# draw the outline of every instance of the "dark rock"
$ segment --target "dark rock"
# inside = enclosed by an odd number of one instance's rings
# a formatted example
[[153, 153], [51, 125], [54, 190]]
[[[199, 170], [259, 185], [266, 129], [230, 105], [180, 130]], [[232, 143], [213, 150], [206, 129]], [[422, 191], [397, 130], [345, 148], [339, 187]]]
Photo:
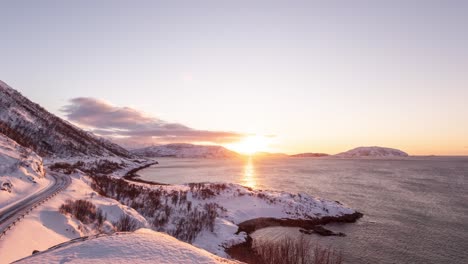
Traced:
[[320, 225], [318, 225], [313, 227], [311, 228], [313, 229], [301, 229], [300, 232], [304, 234], [310, 234], [314, 233], [318, 234], [322, 236], [338, 236], [342, 237], [346, 235], [345, 234], [340, 232], [338, 233], [332, 232], [334, 231], [329, 230], [324, 227]]
[[359, 212], [354, 213], [341, 216], [326, 216], [321, 218], [303, 219], [293, 219], [285, 218], [281, 219], [273, 218], [258, 218], [245, 221], [239, 224], [239, 227], [237, 233], [244, 232], [250, 234], [259, 229], [275, 226], [295, 227], [299, 227], [308, 230], [313, 230], [314, 227], [320, 225], [325, 225], [331, 223], [353, 223], [363, 216], [363, 214]]

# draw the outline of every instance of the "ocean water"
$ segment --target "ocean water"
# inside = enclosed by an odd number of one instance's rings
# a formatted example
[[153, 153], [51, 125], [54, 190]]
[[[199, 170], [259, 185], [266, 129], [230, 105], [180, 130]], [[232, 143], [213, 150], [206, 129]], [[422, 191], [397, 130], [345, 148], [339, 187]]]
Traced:
[[[144, 179], [166, 183], [211, 182], [232, 182], [260, 189], [269, 189], [286, 191], [294, 193], [303, 192], [315, 196], [339, 201], [363, 213], [364, 217], [354, 224], [334, 224], [326, 226], [331, 230], [346, 233], [347, 237], [323, 237], [308, 234], [308, 238], [323, 246], [330, 246], [336, 250], [341, 251], [346, 263], [468, 263], [468, 157], [417, 157], [398, 160], [311, 158], [282, 158], [238, 160], [215, 160], [159, 158], [160, 164], [143, 170], [139, 173]], [[278, 239], [285, 236], [297, 236], [301, 233], [295, 228], [275, 228], [260, 229], [253, 235], [254, 239]]]

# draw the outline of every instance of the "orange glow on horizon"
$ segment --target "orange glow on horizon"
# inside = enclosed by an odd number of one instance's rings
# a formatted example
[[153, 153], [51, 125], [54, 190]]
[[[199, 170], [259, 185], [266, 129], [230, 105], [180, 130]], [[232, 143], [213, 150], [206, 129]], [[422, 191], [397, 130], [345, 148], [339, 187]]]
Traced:
[[258, 152], [265, 152], [269, 150], [269, 147], [270, 141], [267, 137], [258, 135], [253, 135], [245, 138], [240, 141], [232, 143], [225, 145], [225, 147], [231, 150], [235, 151], [239, 153], [248, 155], [252, 155]]

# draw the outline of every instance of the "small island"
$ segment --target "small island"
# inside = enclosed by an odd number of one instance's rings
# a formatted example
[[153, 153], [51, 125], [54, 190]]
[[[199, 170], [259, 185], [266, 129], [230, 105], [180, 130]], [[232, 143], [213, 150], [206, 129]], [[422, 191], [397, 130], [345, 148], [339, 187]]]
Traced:
[[384, 147], [372, 146], [370, 147], [358, 147], [345, 152], [334, 155], [334, 157], [343, 158], [400, 158], [409, 156], [407, 153], [397, 149]]

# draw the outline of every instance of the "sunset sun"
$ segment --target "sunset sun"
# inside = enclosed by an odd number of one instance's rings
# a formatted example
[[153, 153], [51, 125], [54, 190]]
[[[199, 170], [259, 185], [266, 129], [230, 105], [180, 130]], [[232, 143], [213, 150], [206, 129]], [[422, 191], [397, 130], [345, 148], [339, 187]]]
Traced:
[[268, 137], [256, 135], [250, 135], [252, 136], [248, 136], [240, 141], [226, 145], [226, 147], [237, 152], [244, 154], [250, 155], [254, 154], [258, 152], [267, 151], [269, 143]]

